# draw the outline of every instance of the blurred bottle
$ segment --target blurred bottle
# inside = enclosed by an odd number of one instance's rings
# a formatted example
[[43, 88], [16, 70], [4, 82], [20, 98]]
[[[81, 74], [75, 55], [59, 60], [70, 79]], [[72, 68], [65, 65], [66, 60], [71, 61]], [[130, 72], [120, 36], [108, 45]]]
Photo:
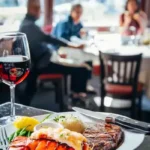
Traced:
[[142, 39], [142, 44], [146, 45], [150, 47], [150, 28], [147, 28], [144, 33]]
[[128, 44], [130, 45], [134, 45], [136, 42], [136, 28], [134, 26], [130, 26], [129, 28], [129, 32], [132, 34], [129, 36], [129, 39]]

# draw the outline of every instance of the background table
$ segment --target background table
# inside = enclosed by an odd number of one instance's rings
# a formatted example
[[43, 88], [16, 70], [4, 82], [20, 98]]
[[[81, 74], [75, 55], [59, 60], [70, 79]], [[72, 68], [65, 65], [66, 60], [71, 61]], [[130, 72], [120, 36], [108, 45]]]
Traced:
[[[86, 61], [93, 61], [93, 64], [97, 66], [98, 65], [100, 65], [98, 56], [99, 54], [99, 50], [103, 51], [103, 52], [116, 54], [123, 55], [129, 55], [142, 53], [143, 54], [141, 68], [139, 77], [139, 81], [145, 84], [145, 87], [146, 95], [150, 98], [150, 55], [150, 48], [149, 46], [139, 45], [141, 46], [133, 45], [122, 45], [121, 42], [121, 38], [120, 34], [108, 34], [104, 33], [106, 34], [96, 34], [94, 39], [92, 40], [86, 41], [81, 41], [78, 43], [85, 43], [86, 45], [85, 49], [83, 50], [75, 50], [71, 48], [61, 47], [58, 52], [61, 54], [65, 53], [69, 59], [73, 59], [75, 63], [78, 62], [82, 63]], [[75, 41], [73, 42], [77, 42], [79, 41]]]
[[[16, 108], [16, 115], [23, 116], [34, 116], [41, 115], [49, 113], [55, 113], [50, 111], [49, 111], [35, 108], [22, 105], [18, 104], [15, 104]], [[0, 106], [0, 117], [8, 115], [10, 115], [10, 102], [2, 104]], [[135, 149], [138, 150], [150, 150], [150, 136], [146, 136], [143, 143], [141, 144], [139, 148]]]

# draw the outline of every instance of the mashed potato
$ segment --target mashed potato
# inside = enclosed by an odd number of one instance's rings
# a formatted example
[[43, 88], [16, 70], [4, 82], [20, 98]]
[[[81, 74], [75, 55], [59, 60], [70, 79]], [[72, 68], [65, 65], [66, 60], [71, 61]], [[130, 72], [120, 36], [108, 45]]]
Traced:
[[64, 127], [65, 128], [70, 130], [73, 131], [80, 133], [84, 133], [83, 132], [85, 128], [85, 127], [82, 121], [78, 118], [72, 115], [61, 115], [56, 117], [55, 116], [54, 121], [55, 121], [63, 125]]

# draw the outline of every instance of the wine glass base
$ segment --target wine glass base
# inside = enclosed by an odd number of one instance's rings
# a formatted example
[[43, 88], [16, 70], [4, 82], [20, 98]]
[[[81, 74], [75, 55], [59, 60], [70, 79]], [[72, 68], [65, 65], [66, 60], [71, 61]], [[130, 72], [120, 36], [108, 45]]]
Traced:
[[0, 125], [6, 125], [13, 122], [17, 117], [13, 117], [13, 118], [9, 116], [4, 117], [0, 118]]

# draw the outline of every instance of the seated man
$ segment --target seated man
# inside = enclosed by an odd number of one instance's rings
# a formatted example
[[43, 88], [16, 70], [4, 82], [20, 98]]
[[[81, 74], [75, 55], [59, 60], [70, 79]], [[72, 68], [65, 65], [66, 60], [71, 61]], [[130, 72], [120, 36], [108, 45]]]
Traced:
[[60, 37], [70, 41], [70, 38], [73, 36], [77, 36], [75, 37], [81, 38], [81, 34], [83, 33], [82, 30], [83, 26], [81, 22], [80, 21], [81, 16], [83, 11], [82, 5], [80, 4], [76, 4], [72, 6], [70, 16], [69, 14], [68, 18], [63, 21], [59, 22], [56, 26], [53, 31], [53, 35], [59, 38], [60, 38]]
[[40, 4], [39, 0], [28, 0], [27, 11], [27, 12], [26, 16], [21, 24], [20, 29], [20, 31], [26, 34], [28, 39], [31, 55], [32, 61], [31, 59], [32, 65], [31, 71], [27, 80], [27, 84], [25, 90], [25, 91], [21, 99], [21, 103], [26, 104], [24, 105], [29, 105], [32, 98], [36, 90], [36, 81], [39, 74], [54, 73], [62, 74], [67, 75], [71, 75], [71, 80], [72, 78], [71, 85], [71, 89], [75, 96], [76, 97], [83, 95], [86, 91], [86, 86], [88, 78], [88, 74], [89, 72], [87, 68], [83, 66], [76, 67], [66, 66], [59, 63], [55, 63], [50, 60], [52, 53], [47, 46], [49, 43], [57, 45], [67, 46], [75, 48], [80, 48], [70, 45], [67, 41], [58, 39], [52, 36], [47, 35], [43, 33], [40, 29], [35, 23], [35, 22], [40, 16]]

